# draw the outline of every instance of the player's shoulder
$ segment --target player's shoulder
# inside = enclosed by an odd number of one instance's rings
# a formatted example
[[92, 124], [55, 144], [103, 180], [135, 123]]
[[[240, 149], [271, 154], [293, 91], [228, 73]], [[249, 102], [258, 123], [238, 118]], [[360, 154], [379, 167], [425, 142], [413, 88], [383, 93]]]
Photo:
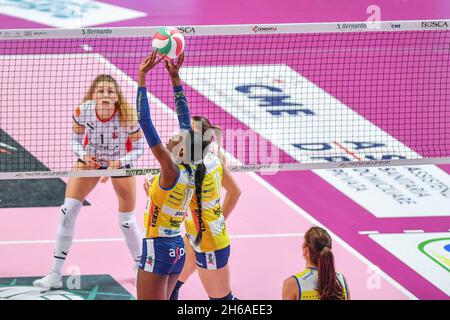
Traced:
[[95, 102], [93, 100], [89, 100], [75, 107], [73, 113], [73, 120], [79, 125], [84, 126], [86, 122], [90, 118], [89, 114], [92, 114], [93, 111], [95, 106]]
[[295, 275], [291, 276], [290, 276], [284, 280], [283, 285], [284, 288], [286, 289], [291, 288], [295, 288], [296, 290], [298, 283], [297, 285], [297, 280], [295, 276]]
[[75, 107], [75, 111], [74, 112], [76, 116], [81, 116], [81, 115], [94, 109], [95, 105], [95, 101], [93, 100], [88, 100]]
[[204, 161], [205, 165], [210, 168], [213, 169], [214, 169], [219, 166], [222, 166], [222, 164], [219, 158], [216, 154], [212, 152], [208, 152], [205, 156]]
[[306, 270], [303, 270], [293, 275], [293, 277], [298, 278], [296, 279], [300, 279], [310, 274], [310, 270], [308, 269], [304, 269]]

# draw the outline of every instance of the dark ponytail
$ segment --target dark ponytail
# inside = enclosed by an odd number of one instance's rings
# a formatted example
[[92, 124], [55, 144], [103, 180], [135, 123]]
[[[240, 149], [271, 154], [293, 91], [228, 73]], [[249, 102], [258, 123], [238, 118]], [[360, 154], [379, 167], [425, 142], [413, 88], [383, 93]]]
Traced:
[[[195, 191], [197, 203], [197, 208], [195, 211], [198, 220], [199, 228], [195, 241], [195, 245], [198, 245], [202, 239], [202, 235], [205, 230], [205, 226], [203, 221], [202, 212], [202, 187], [203, 183], [206, 173], [206, 167], [203, 162], [203, 156], [208, 150], [211, 140], [203, 140], [203, 134], [212, 126], [204, 125], [203, 120], [202, 122], [201, 133], [197, 132], [196, 134], [192, 128], [189, 133], [190, 143], [190, 162], [196, 165], [194, 172], [195, 178]], [[201, 153], [195, 151], [201, 149]]]
[[344, 297], [342, 285], [337, 278], [334, 263], [334, 256], [331, 250], [332, 246], [331, 238], [325, 230], [319, 227], [312, 227], [305, 235], [305, 244], [308, 248], [310, 258], [313, 263], [318, 266], [318, 289], [320, 300], [342, 300]]
[[341, 300], [343, 297], [343, 289], [341, 284], [336, 277], [336, 273], [334, 265], [334, 257], [330, 247], [325, 246], [322, 250], [319, 256], [318, 263], [318, 287], [319, 295], [321, 300]]
[[199, 244], [202, 238], [202, 235], [205, 230], [204, 223], [202, 217], [202, 189], [203, 181], [206, 173], [206, 169], [205, 164], [201, 163], [197, 165], [197, 168], [195, 172], [195, 189], [197, 204], [197, 210], [195, 210], [195, 212], [197, 216], [199, 224], [199, 228], [195, 241], [195, 245]]

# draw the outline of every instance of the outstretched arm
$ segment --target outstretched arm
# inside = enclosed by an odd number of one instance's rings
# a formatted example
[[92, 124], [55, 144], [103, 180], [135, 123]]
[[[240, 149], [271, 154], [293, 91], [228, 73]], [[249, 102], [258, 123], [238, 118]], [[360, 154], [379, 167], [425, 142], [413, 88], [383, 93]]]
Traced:
[[184, 60], [184, 53], [182, 53], [177, 60], [175, 64], [174, 61], [165, 61], [166, 69], [170, 76], [172, 82], [174, 93], [175, 102], [177, 114], [179, 125], [181, 130], [191, 130], [191, 124], [189, 106], [182, 86], [181, 81], [179, 74], [179, 70]]
[[150, 113], [150, 109], [148, 101], [145, 77], [146, 73], [160, 62], [164, 57], [157, 59], [156, 50], [142, 62], [139, 67], [137, 101], [136, 102], [138, 120], [148, 144], [153, 154], [161, 166], [161, 186], [165, 188], [171, 187], [175, 181], [178, 175], [178, 168], [172, 161], [170, 153], [166, 148], [162, 146], [160, 139], [151, 119]]

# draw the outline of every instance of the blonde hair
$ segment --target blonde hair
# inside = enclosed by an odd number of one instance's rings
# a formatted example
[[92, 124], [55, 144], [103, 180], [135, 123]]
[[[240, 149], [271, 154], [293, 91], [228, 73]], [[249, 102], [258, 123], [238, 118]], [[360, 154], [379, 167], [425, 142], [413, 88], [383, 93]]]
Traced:
[[96, 88], [100, 82], [108, 82], [113, 84], [116, 92], [118, 96], [119, 100], [116, 104], [119, 112], [120, 125], [125, 128], [129, 128], [137, 124], [137, 116], [136, 112], [132, 106], [127, 102], [123, 93], [120, 87], [115, 79], [110, 75], [105, 74], [101, 74], [96, 77], [92, 83], [89, 89], [85, 95], [82, 102], [85, 102], [93, 99], [93, 95]]

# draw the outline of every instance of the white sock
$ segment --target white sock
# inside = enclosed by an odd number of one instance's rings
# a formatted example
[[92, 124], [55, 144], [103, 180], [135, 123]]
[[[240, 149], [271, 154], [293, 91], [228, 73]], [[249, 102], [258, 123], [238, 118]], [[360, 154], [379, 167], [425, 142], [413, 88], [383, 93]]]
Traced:
[[53, 261], [52, 271], [61, 275], [62, 271], [63, 265], [67, 256], [73, 240], [76, 219], [80, 210], [82, 207], [82, 202], [76, 199], [72, 198], [65, 198], [64, 204], [60, 207], [60, 217], [57, 229], [56, 242]]
[[133, 211], [126, 213], [118, 211], [120, 229], [121, 229], [125, 238], [126, 243], [134, 261], [139, 261], [141, 256], [142, 250], [142, 233], [138, 227], [135, 216], [135, 212]]

